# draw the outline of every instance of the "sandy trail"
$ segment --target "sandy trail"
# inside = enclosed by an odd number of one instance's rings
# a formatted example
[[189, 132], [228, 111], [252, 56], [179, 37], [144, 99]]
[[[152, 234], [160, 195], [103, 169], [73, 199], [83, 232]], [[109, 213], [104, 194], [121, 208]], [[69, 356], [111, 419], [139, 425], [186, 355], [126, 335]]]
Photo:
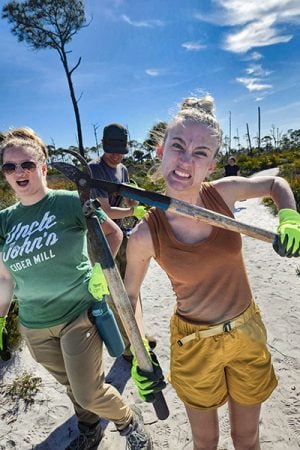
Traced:
[[[300, 315], [299, 294], [299, 281], [300, 259], [280, 258], [273, 250], [270, 244], [248, 237], [243, 237], [245, 260], [255, 299], [260, 306], [268, 332], [268, 342], [279, 381], [279, 385], [269, 400], [263, 405], [261, 423], [261, 450], [297, 450], [300, 445], [300, 386], [299, 319]], [[23, 402], [17, 404], [0, 395], [0, 450], [14, 449], [19, 450], [37, 449], [42, 450], [63, 450], [76, 433], [76, 423], [71, 404], [62, 387], [55, 382], [42, 367], [33, 362], [26, 347], [17, 352], [9, 364], [0, 362], [0, 374], [3, 386], [8, 386], [17, 375], [28, 371], [42, 378], [43, 382], [42, 388], [35, 398], [34, 404], [25, 411]], [[135, 403], [139, 404], [152, 434], [156, 449], [192, 450], [191, 434], [184, 408], [170, 385], [166, 386], [165, 395], [170, 411], [170, 417], [165, 421], [158, 421], [150, 404], [142, 404], [130, 379], [130, 365], [121, 358], [114, 360], [105, 352], [105, 364], [108, 380], [119, 389], [130, 404]], [[156, 351], [165, 374], [169, 371], [169, 320], [174, 304], [174, 298], [168, 279], [156, 263], [152, 262], [142, 289], [143, 305], [147, 332], [158, 337], [158, 346]], [[238, 220], [264, 228], [276, 232], [277, 220], [257, 199], [236, 203], [235, 215]], [[113, 425], [104, 423], [106, 430], [105, 437], [99, 447], [100, 450], [123, 450], [125, 446], [124, 438], [120, 438]], [[226, 404], [219, 410], [220, 424], [220, 450], [232, 450]], [[262, 174], [273, 174], [275, 169], [271, 170]]]

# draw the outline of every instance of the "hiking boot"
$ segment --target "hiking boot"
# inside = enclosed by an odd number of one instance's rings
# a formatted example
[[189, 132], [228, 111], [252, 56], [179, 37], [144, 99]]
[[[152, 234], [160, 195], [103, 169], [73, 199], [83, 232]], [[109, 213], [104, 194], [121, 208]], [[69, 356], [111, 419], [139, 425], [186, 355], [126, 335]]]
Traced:
[[99, 422], [93, 426], [90, 426], [79, 421], [78, 427], [80, 431], [80, 434], [67, 446], [65, 450], [96, 450], [99, 444], [103, 437], [104, 433]]
[[142, 415], [140, 410], [135, 406], [131, 407], [133, 414], [133, 418], [131, 423], [124, 429], [120, 431], [120, 434], [126, 438], [126, 449], [131, 450], [152, 450], [153, 448], [152, 440], [149, 433], [145, 429]]

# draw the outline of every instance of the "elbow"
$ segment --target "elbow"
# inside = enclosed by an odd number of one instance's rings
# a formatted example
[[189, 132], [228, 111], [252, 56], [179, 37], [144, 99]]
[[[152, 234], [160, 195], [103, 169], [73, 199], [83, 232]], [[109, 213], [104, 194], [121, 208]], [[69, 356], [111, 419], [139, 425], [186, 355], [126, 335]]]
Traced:
[[110, 245], [112, 253], [114, 257], [116, 256], [119, 250], [122, 243], [123, 237], [123, 233], [121, 229], [117, 226], [116, 227], [113, 231], [110, 236]]

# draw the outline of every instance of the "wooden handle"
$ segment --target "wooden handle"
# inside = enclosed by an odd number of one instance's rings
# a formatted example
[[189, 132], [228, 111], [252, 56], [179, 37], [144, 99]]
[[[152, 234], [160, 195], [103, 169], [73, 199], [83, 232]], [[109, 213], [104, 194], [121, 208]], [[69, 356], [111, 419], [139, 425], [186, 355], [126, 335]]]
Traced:
[[168, 210], [183, 216], [201, 220], [214, 226], [216, 226], [233, 231], [245, 234], [254, 238], [267, 242], [273, 242], [277, 235], [270, 231], [240, 222], [230, 217], [206, 209], [201, 207], [192, 205], [172, 198]]
[[[98, 262], [100, 263], [107, 281], [112, 299], [116, 307], [136, 356], [138, 364], [141, 370], [152, 373], [153, 371], [152, 363], [146, 350], [136, 322], [133, 310], [122, 280], [113, 258], [108, 244], [99, 222], [96, 216], [86, 218], [89, 236], [92, 240], [92, 246], [90, 246], [92, 263]], [[155, 400], [153, 404], [155, 410], [158, 418], [162, 420], [166, 419], [169, 415], [169, 411], [163, 395], [164, 394], [160, 393], [155, 395]]]

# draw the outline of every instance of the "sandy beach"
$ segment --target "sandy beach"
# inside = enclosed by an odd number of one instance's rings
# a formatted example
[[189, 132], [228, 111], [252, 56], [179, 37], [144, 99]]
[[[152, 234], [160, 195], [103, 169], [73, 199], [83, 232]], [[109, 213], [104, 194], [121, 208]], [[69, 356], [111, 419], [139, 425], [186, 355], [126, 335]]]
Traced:
[[[299, 294], [299, 284], [300, 258], [281, 258], [274, 251], [271, 244], [245, 236], [243, 239], [245, 260], [255, 299], [259, 305], [268, 331], [268, 342], [279, 383], [271, 398], [263, 405], [261, 420], [261, 450], [297, 450], [300, 445], [300, 358], [299, 319], [300, 315]], [[33, 361], [26, 347], [22, 346], [9, 362], [0, 361], [0, 373], [2, 389], [10, 385], [16, 377], [21, 375], [26, 371], [35, 376], [41, 377], [42, 383], [40, 390], [34, 398], [34, 403], [26, 409], [22, 400], [14, 401], [0, 394], [0, 450], [27, 450], [31, 449], [46, 450], [62, 450], [76, 436], [77, 430], [72, 406], [63, 388], [40, 366]], [[129, 404], [138, 404], [143, 413], [145, 421], [153, 437], [155, 449], [192, 450], [191, 434], [185, 410], [172, 388], [169, 384], [164, 392], [170, 411], [170, 417], [163, 422], [157, 419], [151, 404], [142, 403], [130, 378], [130, 364], [121, 358], [112, 359], [105, 350], [104, 358], [107, 380], [117, 387]], [[158, 341], [156, 352], [165, 374], [167, 374], [169, 365], [169, 320], [175, 301], [168, 279], [156, 263], [152, 262], [142, 289], [143, 307], [147, 333], [156, 336]], [[236, 203], [235, 216], [237, 220], [276, 232], [277, 220], [259, 200], [253, 199]], [[112, 424], [103, 421], [106, 435], [99, 446], [99, 450], [125, 450], [125, 440], [119, 436]], [[226, 404], [219, 410], [220, 422], [220, 435], [219, 450], [232, 450]], [[265, 173], [273, 173], [273, 169]]]

